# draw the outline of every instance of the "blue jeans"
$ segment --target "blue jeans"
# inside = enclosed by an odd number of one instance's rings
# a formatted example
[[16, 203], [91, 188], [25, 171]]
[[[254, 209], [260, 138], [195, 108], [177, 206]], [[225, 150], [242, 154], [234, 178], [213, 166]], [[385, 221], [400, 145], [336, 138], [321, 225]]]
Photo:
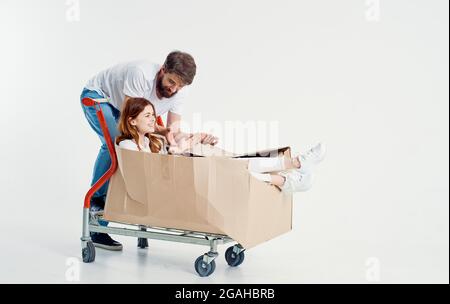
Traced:
[[[81, 100], [86, 97], [94, 99], [106, 98], [95, 91], [83, 89], [80, 99], [81, 106], [85, 116], [89, 124], [99, 137], [102, 145], [101, 146], [97, 158], [95, 162], [91, 184], [91, 186], [94, 185], [109, 168], [111, 164], [111, 160], [102, 130], [96, 114], [95, 107], [88, 107], [82, 104]], [[101, 108], [111, 137], [114, 144], [115, 138], [119, 133], [117, 126], [121, 112], [115, 108], [109, 103], [100, 103], [99, 105]], [[108, 180], [100, 189], [95, 192], [91, 200], [91, 210], [99, 211], [99, 209], [103, 209], [109, 182]], [[107, 225], [107, 221], [103, 224]]]

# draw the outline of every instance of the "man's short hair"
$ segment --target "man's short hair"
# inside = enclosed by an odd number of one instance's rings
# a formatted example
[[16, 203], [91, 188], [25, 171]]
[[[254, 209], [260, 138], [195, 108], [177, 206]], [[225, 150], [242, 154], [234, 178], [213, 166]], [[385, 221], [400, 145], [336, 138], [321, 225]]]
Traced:
[[163, 65], [167, 73], [174, 73], [178, 75], [182, 80], [186, 84], [190, 85], [193, 81], [194, 77], [196, 73], [196, 66], [195, 62], [193, 58], [190, 54], [179, 51], [172, 51], [167, 57]]

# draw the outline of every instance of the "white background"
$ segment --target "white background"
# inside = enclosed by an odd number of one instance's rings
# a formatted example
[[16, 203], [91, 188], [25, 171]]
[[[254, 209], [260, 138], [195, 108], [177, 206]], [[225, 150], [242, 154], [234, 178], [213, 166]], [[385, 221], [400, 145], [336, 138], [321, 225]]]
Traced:
[[[308, 192], [294, 195], [293, 231], [246, 252], [246, 262], [236, 270], [226, 267], [221, 246], [216, 272], [210, 278], [198, 278], [192, 264], [207, 248], [152, 241], [147, 251], [138, 251], [134, 239], [117, 237], [125, 246], [122, 254], [98, 250], [94, 264], [79, 264], [80, 282], [275, 283], [448, 283], [449, 279], [448, 63], [448, 0], [399, 0], [379, 1], [379, 15], [371, 15], [374, 1], [355, 0], [263, 1], [208, 1], [204, 0], [142, 1], [79, 0], [79, 20], [73, 19], [73, 2], [50, 0], [1, 0], [0, 5], [1, 168], [0, 173], [0, 282], [67, 282], [67, 268], [80, 260], [81, 211], [84, 195], [88, 188], [99, 141], [82, 114], [78, 97], [86, 80], [102, 69], [119, 62], [145, 58], [162, 64], [168, 52], [177, 49], [191, 53], [196, 59], [198, 70], [184, 116], [186, 122], [191, 122], [195, 113], [201, 113], [201, 118], [223, 124], [228, 120], [278, 122], [275, 144], [303, 151], [320, 139], [328, 144], [328, 156], [318, 169], [314, 187]], [[238, 151], [254, 148], [250, 145], [234, 147]]]

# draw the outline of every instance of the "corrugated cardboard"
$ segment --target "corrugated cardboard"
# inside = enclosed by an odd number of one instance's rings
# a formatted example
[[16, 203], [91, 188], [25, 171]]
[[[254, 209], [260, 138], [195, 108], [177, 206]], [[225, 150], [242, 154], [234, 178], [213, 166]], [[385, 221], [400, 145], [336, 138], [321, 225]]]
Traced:
[[173, 228], [185, 230], [227, 235], [248, 249], [289, 231], [292, 229], [292, 195], [281, 192], [278, 188], [256, 179], [248, 173], [246, 157], [259, 156], [274, 157], [280, 154], [290, 155], [289, 147], [272, 150], [261, 151], [245, 155], [238, 155], [210, 146], [198, 145], [186, 156], [165, 155], [127, 150], [116, 146], [119, 168], [110, 180], [105, 209], [104, 218], [110, 221], [156, 227]]

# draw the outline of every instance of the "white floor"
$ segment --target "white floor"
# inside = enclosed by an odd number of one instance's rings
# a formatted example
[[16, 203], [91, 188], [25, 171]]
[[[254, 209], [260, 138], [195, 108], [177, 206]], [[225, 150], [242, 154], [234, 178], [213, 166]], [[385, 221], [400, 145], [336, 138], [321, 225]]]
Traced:
[[[199, 278], [193, 267], [194, 260], [206, 251], [207, 247], [150, 240], [148, 249], [138, 249], [134, 238], [117, 236], [124, 245], [124, 252], [111, 252], [98, 249], [96, 260], [93, 264], [82, 264], [80, 257], [80, 245], [81, 209], [73, 204], [65, 204], [66, 210], [61, 209], [33, 207], [34, 212], [25, 212], [11, 206], [9, 216], [2, 215], [2, 228], [0, 232], [2, 247], [0, 254], [0, 283], [72, 283], [77, 282], [90, 283], [302, 283], [387, 283], [448, 282], [448, 245], [432, 239], [423, 240], [418, 235], [415, 242], [405, 234], [404, 240], [387, 237], [381, 229], [379, 235], [368, 235], [364, 225], [357, 228], [361, 221], [355, 220], [349, 225], [348, 219], [332, 215], [336, 202], [320, 201], [320, 192], [313, 191], [296, 196], [293, 231], [247, 251], [245, 262], [238, 268], [228, 268], [224, 258], [224, 252], [228, 246], [219, 247], [216, 272], [208, 278]], [[342, 222], [333, 228], [333, 221]], [[327, 214], [327, 207], [331, 213]]]

